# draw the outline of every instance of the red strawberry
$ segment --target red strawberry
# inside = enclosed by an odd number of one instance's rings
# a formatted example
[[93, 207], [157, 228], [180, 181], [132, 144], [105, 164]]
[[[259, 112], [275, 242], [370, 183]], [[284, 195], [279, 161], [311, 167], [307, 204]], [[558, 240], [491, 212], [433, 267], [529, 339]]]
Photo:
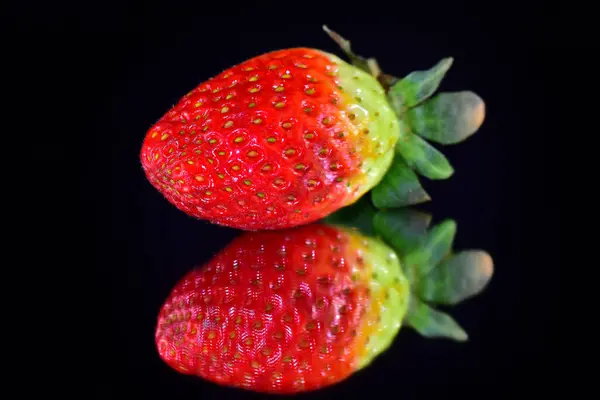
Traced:
[[246, 61], [201, 84], [189, 93], [149, 130], [141, 152], [142, 165], [151, 183], [179, 208], [194, 216], [220, 224], [243, 229], [272, 229], [289, 227], [319, 219], [358, 198], [378, 182], [391, 163], [394, 147], [399, 135], [399, 126], [393, 111], [386, 101], [384, 90], [373, 77], [332, 55], [315, 49], [295, 48], [268, 53]]
[[395, 204], [414, 204], [428, 199], [412, 172], [403, 172], [408, 167], [432, 179], [445, 179], [454, 172], [445, 157], [414, 133], [442, 143], [455, 143], [464, 139], [476, 130], [483, 120], [483, 102], [471, 93], [449, 94], [424, 102], [433, 93], [450, 64], [449, 58], [429, 71], [417, 71], [400, 80], [381, 73], [373, 60], [367, 61], [351, 53], [348, 42], [329, 31], [352, 60], [350, 64], [327, 52], [309, 48], [296, 48], [274, 51], [245, 61], [204, 82], [187, 94], [148, 130], [140, 154], [143, 169], [149, 181], [169, 202], [190, 215], [213, 223], [246, 230], [287, 228], [315, 221], [353, 203], [380, 183], [392, 165], [392, 175], [374, 195], [377, 204], [389, 206], [388, 197]]
[[[256, 392], [289, 393], [317, 389], [340, 382], [370, 363], [390, 345], [402, 325], [409, 325], [425, 336], [449, 337], [459, 341], [466, 340], [466, 334], [450, 316], [434, 309], [425, 302], [455, 304], [481, 291], [491, 276], [491, 258], [484, 252], [468, 251], [453, 255], [450, 250], [455, 230], [454, 221], [443, 222], [427, 233], [421, 214], [379, 212], [373, 219], [373, 225], [380, 230], [377, 234], [391, 239], [395, 247], [353, 229], [333, 225], [313, 224], [286, 230], [247, 232], [238, 237], [204, 266], [191, 271], [175, 286], [160, 311], [155, 338], [160, 357], [175, 370], [224, 385], [245, 388]], [[360, 219], [367, 225], [368, 215]]]
[[196, 375], [220, 384], [241, 387], [262, 392], [287, 393], [315, 389], [341, 381], [368, 363], [389, 345], [400, 327], [408, 303], [408, 284], [395, 253], [382, 243], [345, 229], [324, 225], [309, 225], [287, 231], [263, 231], [241, 235], [211, 260], [204, 268], [193, 270], [178, 283], [161, 309], [156, 334], [156, 342], [161, 358], [180, 373]]

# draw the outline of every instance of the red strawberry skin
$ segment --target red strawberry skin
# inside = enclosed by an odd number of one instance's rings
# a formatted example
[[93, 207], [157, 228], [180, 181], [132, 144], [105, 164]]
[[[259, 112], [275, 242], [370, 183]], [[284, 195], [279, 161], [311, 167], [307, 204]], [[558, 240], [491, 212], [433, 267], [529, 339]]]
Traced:
[[[391, 160], [391, 152], [399, 131], [395, 118], [376, 82], [368, 75], [321, 51], [303, 48], [296, 48], [268, 53], [248, 60], [201, 84], [185, 96], [148, 130], [140, 154], [143, 169], [149, 181], [171, 203], [189, 215], [218, 224], [245, 230], [282, 229], [315, 221], [354, 201], [376, 183]], [[360, 105], [361, 101], [377, 108], [371, 115]], [[366, 82], [362, 87], [359, 78]]]
[[[352, 232], [331, 226], [313, 224], [285, 231], [266, 231], [247, 233], [238, 237], [203, 267], [190, 271], [175, 287], [160, 311], [155, 338], [160, 357], [174, 369], [184, 374], [196, 375], [215, 383], [269, 393], [292, 393], [317, 389], [342, 381], [369, 362], [382, 347], [368, 348], [367, 341], [378, 342], [377, 336], [385, 336], [388, 343], [398, 330], [404, 309], [403, 293], [407, 293], [407, 285], [396, 263], [393, 272], [377, 270], [393, 279], [394, 285], [371, 284], [375, 275], [369, 252], [373, 247]], [[381, 330], [381, 319], [393, 321], [390, 326]]]

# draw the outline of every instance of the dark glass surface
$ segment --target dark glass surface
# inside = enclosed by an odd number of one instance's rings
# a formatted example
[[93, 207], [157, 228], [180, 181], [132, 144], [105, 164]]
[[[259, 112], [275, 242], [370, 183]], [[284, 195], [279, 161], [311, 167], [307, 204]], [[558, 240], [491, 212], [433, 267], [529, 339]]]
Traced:
[[391, 348], [369, 367], [336, 386], [300, 398], [322, 398], [383, 395], [394, 398], [430, 398], [443, 392], [446, 396], [487, 393], [512, 394], [514, 389], [551, 379], [557, 364], [555, 356], [558, 303], [559, 211], [545, 186], [550, 174], [546, 162], [552, 137], [544, 128], [544, 89], [540, 73], [542, 42], [535, 13], [525, 10], [469, 8], [465, 10], [442, 8], [433, 17], [425, 8], [415, 12], [398, 5], [396, 9], [382, 10], [380, 19], [360, 19], [361, 9], [349, 6], [356, 14], [347, 18], [325, 17], [318, 3], [293, 4], [281, 2], [261, 13], [258, 2], [243, 11], [223, 1], [221, 12], [169, 17], [170, 7], [147, 6], [145, 13], [104, 11], [80, 18], [82, 28], [107, 32], [89, 40], [96, 50], [85, 52], [94, 68], [90, 76], [95, 121], [83, 142], [97, 154], [87, 162], [98, 178], [86, 194], [96, 200], [97, 281], [103, 295], [100, 303], [109, 327], [102, 341], [107, 347], [96, 384], [100, 398], [263, 398], [259, 395], [219, 387], [201, 379], [178, 374], [160, 360], [153, 341], [157, 312], [173, 286], [190, 268], [207, 260], [240, 232], [194, 220], [171, 206], [145, 179], [137, 156], [146, 130], [183, 95], [204, 80], [230, 66], [265, 51], [294, 46], [309, 46], [342, 54], [321, 29], [322, 22], [351, 39], [356, 52], [376, 57], [387, 72], [399, 75], [429, 67], [445, 56], [456, 58], [440, 89], [446, 91], [469, 89], [479, 94], [487, 104], [486, 120], [480, 130], [464, 143], [442, 149], [457, 171], [452, 178], [444, 181], [421, 180], [434, 201], [419, 207], [432, 213], [434, 221], [450, 218], [457, 222], [456, 249], [476, 248], [488, 251], [494, 259], [495, 274], [485, 293], [449, 310], [471, 336], [468, 343], [423, 338], [407, 327], [400, 332]]

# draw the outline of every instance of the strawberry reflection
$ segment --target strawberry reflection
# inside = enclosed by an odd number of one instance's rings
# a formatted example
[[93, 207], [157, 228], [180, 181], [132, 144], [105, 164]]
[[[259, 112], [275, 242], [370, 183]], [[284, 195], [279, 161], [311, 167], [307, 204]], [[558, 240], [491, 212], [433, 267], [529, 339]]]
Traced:
[[454, 305], [483, 291], [493, 274], [492, 258], [484, 251], [470, 250], [454, 253], [452, 246], [456, 231], [456, 223], [448, 219], [430, 228], [430, 216], [411, 210], [377, 211], [362, 208], [361, 213], [337, 214], [325, 221], [286, 230], [242, 233], [204, 265], [192, 270], [178, 282], [161, 308], [156, 329], [156, 343], [160, 356], [169, 366], [183, 374], [195, 375], [216, 383], [266, 393], [291, 393], [314, 390], [338, 383], [370, 364], [391, 345], [402, 326], [411, 327], [426, 337], [443, 337], [458, 341], [467, 340], [467, 334], [451, 316], [436, 309], [437, 304]]

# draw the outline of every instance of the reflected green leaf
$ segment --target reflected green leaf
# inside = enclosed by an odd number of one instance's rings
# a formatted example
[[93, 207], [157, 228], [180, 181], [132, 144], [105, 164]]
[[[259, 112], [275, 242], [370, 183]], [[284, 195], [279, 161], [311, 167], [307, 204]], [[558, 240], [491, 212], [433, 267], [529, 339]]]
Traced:
[[445, 313], [435, 309], [426, 304], [415, 297], [411, 297], [410, 300], [408, 313], [405, 319], [410, 326], [423, 336], [430, 338], [447, 338], [462, 342], [468, 341], [468, 335], [464, 330], [452, 317]]
[[352, 205], [342, 208], [326, 217], [323, 221], [336, 225], [341, 225], [352, 228], [356, 228], [366, 235], [370, 236], [374, 235], [373, 219], [377, 211], [375, 207], [371, 203], [368, 196], [363, 196]]
[[493, 261], [491, 257], [487, 252], [479, 250], [467, 250], [451, 256], [442, 263], [432, 270], [430, 274], [424, 279], [420, 281], [417, 289], [419, 297], [424, 300], [439, 304], [454, 305], [474, 296], [478, 294], [484, 290], [493, 275]]
[[445, 220], [434, 227], [428, 232], [421, 245], [416, 249], [408, 253], [404, 258], [404, 263], [416, 272], [416, 278], [420, 281], [430, 273], [440, 262], [446, 256], [450, 253], [456, 233], [456, 223], [452, 220]]
[[397, 209], [377, 212], [373, 219], [373, 223], [376, 233], [396, 251], [400, 259], [405, 255], [417, 251], [422, 247], [427, 234], [427, 229], [431, 220], [431, 215], [412, 209]]

